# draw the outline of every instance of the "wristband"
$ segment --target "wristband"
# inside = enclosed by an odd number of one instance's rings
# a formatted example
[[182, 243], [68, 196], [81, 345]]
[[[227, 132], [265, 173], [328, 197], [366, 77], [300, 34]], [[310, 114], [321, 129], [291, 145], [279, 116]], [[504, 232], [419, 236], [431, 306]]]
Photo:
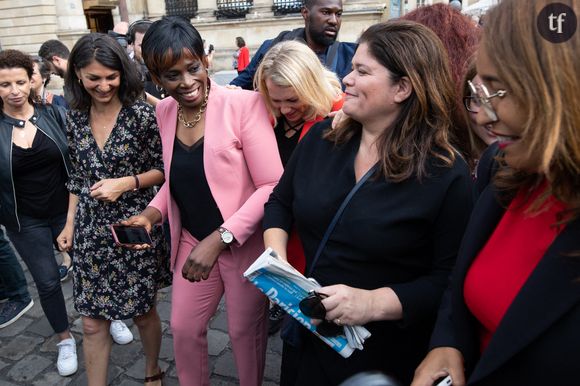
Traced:
[[133, 191], [136, 191], [140, 189], [140, 182], [138, 177], [136, 176], [138, 175], [133, 175], [133, 177], [135, 180], [135, 189], [134, 187]]

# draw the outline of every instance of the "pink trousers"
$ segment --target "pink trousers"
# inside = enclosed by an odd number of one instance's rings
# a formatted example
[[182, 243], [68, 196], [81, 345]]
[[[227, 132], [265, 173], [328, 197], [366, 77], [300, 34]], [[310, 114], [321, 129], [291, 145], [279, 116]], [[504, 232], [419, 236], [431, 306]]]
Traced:
[[[177, 373], [181, 386], [209, 386], [207, 329], [210, 318], [214, 315], [221, 298], [225, 293], [225, 300], [229, 334], [241, 386], [258, 386], [262, 384], [265, 362], [267, 339], [267, 320], [268, 304], [264, 295], [241, 275], [261, 252], [258, 246], [256, 255], [234, 258], [229, 250], [224, 251], [219, 257], [207, 280], [199, 282], [190, 282], [183, 278], [181, 271], [187, 257], [198, 242], [184, 229], [181, 236], [173, 278], [171, 322]], [[255, 243], [256, 239], [252, 238], [247, 241]]]

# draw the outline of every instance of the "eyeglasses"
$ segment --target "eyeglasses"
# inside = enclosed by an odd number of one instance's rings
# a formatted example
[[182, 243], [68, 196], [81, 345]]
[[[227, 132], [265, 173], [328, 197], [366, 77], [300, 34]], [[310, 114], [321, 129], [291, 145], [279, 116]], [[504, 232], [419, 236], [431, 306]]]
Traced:
[[468, 112], [475, 113], [479, 112], [479, 106], [476, 105], [475, 96], [464, 96], [463, 99], [464, 106]]
[[[490, 94], [487, 88], [482, 84], [475, 84], [468, 80], [468, 84], [472, 94], [471, 98], [475, 106], [483, 108], [489, 119], [494, 122], [498, 121], [498, 117], [496, 112], [491, 103], [490, 100], [495, 97], [503, 98], [507, 94], [507, 90], [499, 90], [492, 94]], [[467, 109], [471, 112], [470, 108]]]
[[326, 315], [326, 309], [322, 303], [322, 299], [327, 297], [327, 295], [314, 291], [310, 291], [307, 297], [301, 300], [299, 304], [299, 307], [303, 314], [308, 317], [323, 320], [316, 328], [317, 333], [325, 337], [333, 337], [339, 335], [343, 332], [343, 328], [335, 323], [330, 322], [325, 319]]

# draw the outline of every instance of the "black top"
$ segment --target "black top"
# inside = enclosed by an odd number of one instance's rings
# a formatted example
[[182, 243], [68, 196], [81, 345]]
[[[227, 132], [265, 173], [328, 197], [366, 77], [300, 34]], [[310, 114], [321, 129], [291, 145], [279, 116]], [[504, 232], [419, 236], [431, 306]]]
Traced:
[[[403, 307], [403, 321], [371, 323], [367, 326], [374, 336], [365, 345], [365, 349], [352, 355], [367, 356], [378, 355], [384, 364], [381, 370], [395, 374], [408, 385], [414, 369], [425, 355], [428, 341], [442, 293], [446, 286], [448, 276], [454, 264], [459, 244], [472, 207], [471, 179], [468, 167], [462, 159], [457, 159], [452, 167], [441, 167], [433, 157], [428, 167], [429, 177], [419, 182], [415, 177], [397, 184], [380, 177], [371, 177], [353, 197], [329, 239], [312, 275], [322, 285], [343, 284], [357, 288], [374, 289], [389, 286], [396, 293]], [[323, 131], [331, 125], [327, 120], [313, 126], [297, 147], [265, 208], [264, 229], [279, 227], [289, 232], [294, 221], [304, 248], [307, 272], [319, 243], [337, 209], [355, 184], [354, 160], [360, 144], [360, 134], [353, 137], [348, 143], [338, 146], [322, 138]], [[346, 372], [367, 370], [368, 368], [345, 369]], [[365, 364], [365, 360], [349, 362]]]
[[205, 175], [203, 157], [203, 137], [189, 148], [175, 137], [170, 173], [170, 189], [179, 209], [182, 225], [192, 236], [201, 241], [225, 222], [211, 192]]
[[[27, 122], [22, 120], [13, 118], [4, 114], [0, 110], [0, 223], [10, 230], [19, 231], [21, 230], [16, 206], [15, 193], [12, 168], [5, 165], [12, 165], [13, 145], [12, 135], [13, 127], [23, 128]], [[40, 105], [34, 104], [34, 114], [29, 120], [54, 142], [58, 148], [64, 161], [67, 174], [70, 173], [71, 169], [67, 139], [65, 134], [66, 122], [62, 109], [52, 105]]]
[[277, 144], [281, 159], [283, 167], [285, 167], [289, 160], [297, 145], [303, 125], [295, 131], [291, 131], [295, 134], [290, 137], [286, 137], [286, 134], [284, 124], [285, 121], [283, 117], [280, 117], [277, 122], [277, 124], [274, 129], [276, 137]]
[[31, 148], [25, 149], [13, 144], [12, 169], [13, 173], [17, 207], [18, 213], [39, 218], [49, 218], [55, 215], [65, 213], [68, 207], [68, 192], [66, 187], [67, 175], [62, 155], [55, 143], [40, 130], [37, 130]]

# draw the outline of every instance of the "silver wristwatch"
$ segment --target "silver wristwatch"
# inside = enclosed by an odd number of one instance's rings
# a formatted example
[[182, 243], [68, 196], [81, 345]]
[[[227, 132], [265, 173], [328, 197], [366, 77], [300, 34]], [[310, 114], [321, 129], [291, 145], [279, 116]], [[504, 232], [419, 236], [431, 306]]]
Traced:
[[218, 231], [220, 234], [221, 241], [227, 246], [228, 246], [234, 241], [234, 237], [232, 233], [230, 231], [223, 227], [219, 227], [218, 230]]

